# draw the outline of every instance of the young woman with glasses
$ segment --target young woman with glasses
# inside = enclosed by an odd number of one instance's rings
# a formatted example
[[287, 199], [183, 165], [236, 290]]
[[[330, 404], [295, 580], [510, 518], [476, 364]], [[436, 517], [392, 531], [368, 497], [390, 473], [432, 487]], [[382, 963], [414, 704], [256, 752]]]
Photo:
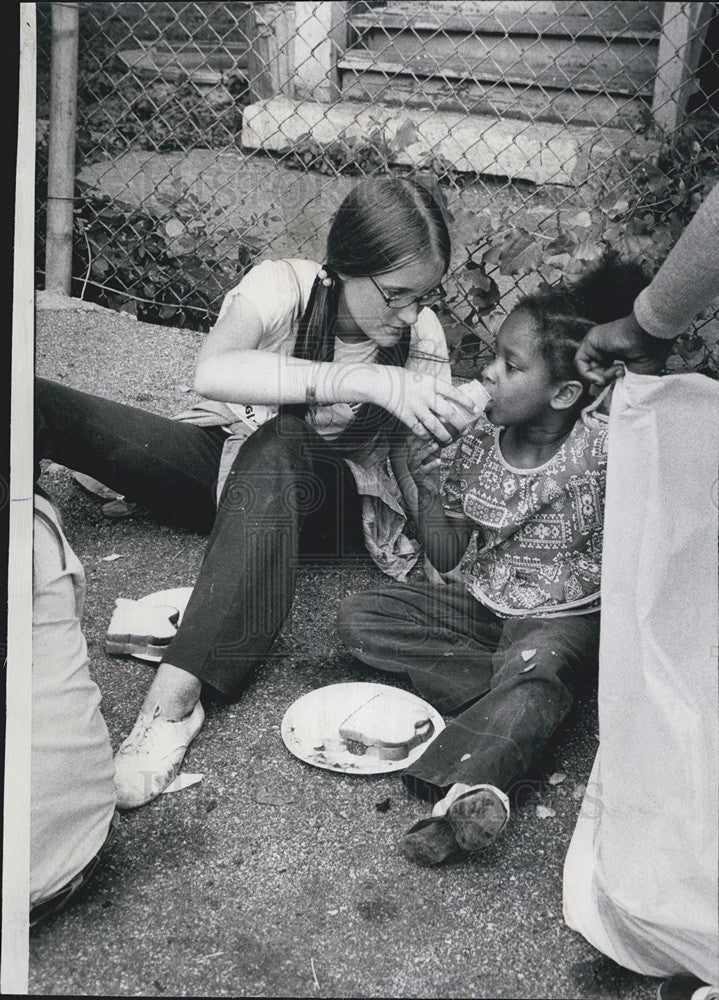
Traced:
[[238, 699], [251, 669], [265, 657], [291, 606], [297, 553], [341, 555], [355, 550], [362, 538], [374, 560], [388, 574], [402, 580], [418, 557], [418, 546], [403, 534], [406, 512], [396, 481], [404, 479], [403, 438], [407, 431], [446, 443], [450, 436], [443, 424], [466, 423], [474, 403], [451, 384], [445, 339], [438, 319], [427, 306], [438, 302], [450, 258], [450, 239], [442, 210], [433, 195], [418, 182], [387, 178], [359, 183], [345, 199], [331, 222], [324, 265], [299, 259], [262, 262], [226, 296], [218, 321], [200, 349], [194, 386], [206, 400], [174, 421], [38, 379], [37, 396], [40, 455], [95, 477], [167, 519], [211, 532], [203, 562], [179, 629], [169, 645], [132, 731], [115, 756], [115, 778], [119, 807], [129, 808], [147, 803], [174, 779], [187, 747], [205, 720], [200, 698], [203, 686], [230, 701]]

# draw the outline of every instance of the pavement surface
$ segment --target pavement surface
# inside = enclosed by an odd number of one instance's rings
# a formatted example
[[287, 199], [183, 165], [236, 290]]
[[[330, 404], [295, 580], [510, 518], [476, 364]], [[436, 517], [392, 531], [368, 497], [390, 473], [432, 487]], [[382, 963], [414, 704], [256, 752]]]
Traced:
[[[355, 680], [401, 681], [360, 668], [341, 644], [332, 622], [342, 596], [380, 583], [384, 577], [367, 561], [301, 568], [293, 611], [268, 658], [237, 705], [208, 704], [206, 724], [187, 754], [185, 770], [204, 774], [202, 782], [123, 815], [117, 842], [93, 886], [74, 907], [31, 934], [30, 991], [35, 994], [170, 996], [567, 998], [591, 1000], [651, 1000], [657, 981], [630, 973], [599, 954], [562, 920], [562, 866], [597, 745], [596, 701], [591, 693], [584, 695], [527, 784], [526, 794], [501, 839], [485, 853], [428, 870], [409, 865], [396, 844], [403, 831], [427, 814], [429, 808], [406, 791], [397, 776], [345, 776], [313, 768], [290, 755], [279, 738], [281, 717], [296, 697], [325, 684]], [[106, 656], [102, 644], [116, 596], [138, 598], [152, 591], [194, 583], [203, 551], [203, 537], [146, 518], [117, 523], [102, 517], [100, 502], [83, 493], [61, 467], [50, 467], [42, 483], [58, 502], [70, 541], [87, 570], [88, 589], [84, 623], [93, 674], [103, 694], [103, 708], [114, 750], [131, 728], [154, 669], [141, 661]], [[145, 325], [106, 310], [66, 308], [46, 300], [37, 317], [37, 373], [88, 391], [168, 415], [187, 406], [199, 334]], [[539, 819], [536, 806], [554, 809], [555, 817]], [[547, 780], [556, 771], [567, 775], [558, 785]]]

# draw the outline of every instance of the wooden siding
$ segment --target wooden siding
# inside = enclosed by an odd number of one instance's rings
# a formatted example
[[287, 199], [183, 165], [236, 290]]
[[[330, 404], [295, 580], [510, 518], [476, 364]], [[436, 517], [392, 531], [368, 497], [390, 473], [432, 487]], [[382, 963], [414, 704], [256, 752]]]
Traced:
[[339, 61], [342, 96], [348, 99], [439, 108], [514, 117], [603, 125], [637, 126], [650, 103], [655, 76], [663, 3], [608, 3], [536, 2], [521, 0], [452, 0], [441, 2], [391, 0], [386, 6], [352, 5], [349, 14], [354, 43]]
[[661, 26], [663, 3], [643, 2], [550, 2], [534, 0], [445, 0], [435, 3], [400, 0], [389, 0], [388, 5], [369, 8], [359, 2], [351, 14], [352, 24], [358, 29], [375, 27], [379, 20], [384, 27], [391, 30], [456, 31], [467, 33], [551, 35], [581, 37], [655, 39]]

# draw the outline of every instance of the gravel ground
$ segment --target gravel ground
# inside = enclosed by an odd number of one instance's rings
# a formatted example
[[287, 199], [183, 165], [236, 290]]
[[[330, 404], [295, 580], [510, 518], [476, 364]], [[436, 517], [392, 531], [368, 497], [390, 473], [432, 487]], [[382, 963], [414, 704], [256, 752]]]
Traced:
[[[302, 568], [293, 612], [266, 663], [237, 706], [209, 705], [206, 724], [188, 754], [185, 769], [205, 775], [199, 784], [123, 816], [117, 843], [95, 884], [75, 907], [31, 935], [30, 990], [35, 994], [545, 998], [650, 1000], [657, 983], [625, 971], [601, 956], [562, 922], [561, 867], [597, 745], [595, 699], [586, 694], [528, 784], [527, 796], [501, 840], [483, 855], [427, 870], [409, 866], [397, 850], [398, 835], [428, 812], [393, 776], [351, 777], [318, 770], [291, 757], [280, 740], [279, 723], [292, 700], [322, 684], [370, 678], [341, 646], [333, 626], [335, 608], [344, 595], [379, 583], [382, 575], [367, 562]], [[103, 709], [114, 749], [130, 729], [152, 674], [150, 665], [104, 655], [103, 640], [114, 599], [193, 583], [202, 554], [203, 538], [144, 519], [117, 523], [103, 519], [99, 504], [76, 488], [67, 471], [54, 466], [42, 480], [60, 505], [69, 539], [87, 569], [88, 589], [85, 624], [93, 673], [103, 693]], [[48, 308], [38, 313], [37, 373], [167, 415], [185, 406], [199, 335], [141, 324], [107, 311]], [[557, 816], [542, 821], [535, 813], [537, 804], [551, 806]], [[567, 779], [553, 787], [546, 779], [559, 770]], [[100, 560], [113, 552], [123, 557], [110, 563]]]

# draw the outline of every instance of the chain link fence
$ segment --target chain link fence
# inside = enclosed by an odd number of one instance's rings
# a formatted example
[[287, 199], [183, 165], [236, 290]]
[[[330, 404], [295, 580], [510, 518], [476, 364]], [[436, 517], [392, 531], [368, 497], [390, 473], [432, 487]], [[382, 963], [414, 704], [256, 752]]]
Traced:
[[[454, 219], [454, 252], [444, 315], [455, 372], [472, 374], [482, 363], [492, 336], [493, 313], [507, 310], [518, 293], [580, 270], [608, 244], [655, 270], [719, 174], [719, 3], [517, 2], [361, 2], [346, 3], [80, 2], [77, 163], [72, 293], [152, 321], [207, 331], [225, 294], [255, 262], [266, 257], [302, 256], [321, 261], [329, 219], [357, 177], [424, 172], [440, 185]], [[43, 285], [52, 4], [39, 3], [38, 13], [38, 288]], [[671, 366], [718, 373], [718, 316], [709, 314], [680, 340]]]

